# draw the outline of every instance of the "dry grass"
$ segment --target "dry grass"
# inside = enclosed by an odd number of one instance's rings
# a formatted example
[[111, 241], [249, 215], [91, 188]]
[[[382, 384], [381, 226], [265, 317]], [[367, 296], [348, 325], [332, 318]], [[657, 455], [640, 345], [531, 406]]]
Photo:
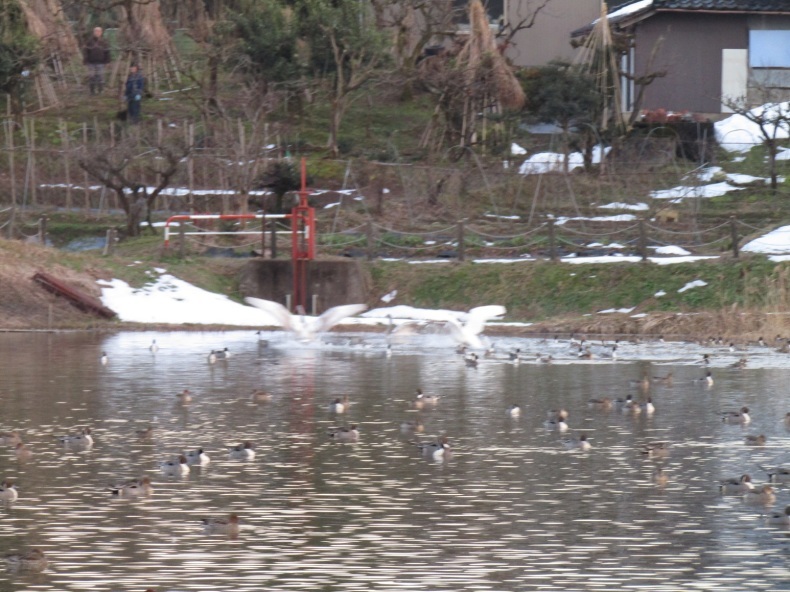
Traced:
[[[38, 270], [43, 270], [72, 286], [94, 297], [101, 296], [96, 280], [106, 275], [82, 261], [80, 256], [65, 256], [60, 252], [33, 244], [0, 239], [0, 329], [11, 329], [89, 328], [108, 325], [108, 322], [80, 311], [65, 300], [48, 293], [31, 279]], [[59, 262], [67, 259], [82, 272]]]
[[668, 340], [704, 343], [710, 338], [720, 338], [726, 343], [743, 344], [756, 341], [763, 336], [767, 342], [772, 343], [775, 336], [787, 336], [790, 332], [790, 313], [771, 313], [752, 311], [733, 314], [728, 310], [717, 311], [690, 313], [654, 313], [642, 318], [633, 318], [627, 315], [566, 316], [537, 323], [522, 329], [501, 328], [500, 332], [524, 335], [584, 335], [588, 338], [606, 338], [610, 339], [635, 336], [648, 337], [664, 336]]
[[20, 0], [19, 5], [25, 16], [29, 32], [43, 43], [51, 53], [57, 54], [61, 59], [66, 60], [79, 54], [79, 44], [68, 23], [63, 17], [63, 8], [59, 0]]

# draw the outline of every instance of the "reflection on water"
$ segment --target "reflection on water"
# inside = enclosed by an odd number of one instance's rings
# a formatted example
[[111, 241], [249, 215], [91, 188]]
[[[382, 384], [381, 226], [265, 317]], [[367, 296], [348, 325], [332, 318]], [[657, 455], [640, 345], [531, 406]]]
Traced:
[[[790, 433], [785, 426], [790, 357], [767, 348], [752, 348], [745, 369], [730, 368], [744, 353], [672, 343], [620, 346], [618, 360], [580, 360], [566, 343], [503, 338], [499, 353], [469, 369], [449, 344], [425, 341], [397, 344], [387, 358], [381, 336], [333, 337], [333, 345], [286, 348], [273, 333], [268, 348], [252, 332], [196, 333], [47, 334], [0, 334], [0, 431], [17, 429], [34, 454], [30, 462], [18, 463], [11, 446], [0, 446], [0, 476], [19, 483], [19, 500], [0, 506], [0, 553], [42, 547], [51, 561], [44, 573], [0, 573], [0, 590], [237, 590], [679, 590], [773, 590], [789, 588], [787, 530], [766, 524], [761, 514], [782, 510], [790, 501], [788, 485], [777, 484], [777, 503], [766, 508], [718, 493], [718, 481], [748, 473], [758, 485], [767, 479], [762, 467], [790, 466]], [[628, 413], [586, 405], [589, 398], [647, 397], [632, 381], [672, 373], [672, 381], [649, 381], [656, 413]], [[181, 477], [163, 476], [159, 464], [200, 448], [211, 461]], [[147, 475], [154, 483], [151, 496], [113, 496], [108, 487]], [[454, 453], [443, 462], [426, 459], [415, 444], [435, 439], [446, 433]], [[543, 427], [548, 409], [567, 408], [570, 431], [562, 435]], [[239, 515], [238, 537], [204, 527], [203, 519]], [[359, 443], [335, 442], [328, 436], [330, 429], [358, 424]], [[90, 427], [93, 446], [63, 444], [59, 438]], [[441, 398], [435, 408], [410, 406], [417, 388]], [[751, 424], [723, 423], [721, 414], [748, 406]], [[592, 451], [566, 450], [561, 439], [587, 434]], [[669, 455], [643, 455], [639, 448], [651, 441], [670, 441]], [[253, 460], [230, 458], [229, 449], [247, 440], [254, 444]], [[714, 386], [702, 384], [702, 353], [711, 353]], [[229, 346], [232, 358], [209, 365], [207, 352]], [[348, 394], [351, 405], [341, 414], [330, 412], [329, 403]], [[767, 446], [745, 446], [745, 435], [766, 435]], [[422, 420], [423, 435], [402, 429], [403, 422]], [[509, 363], [507, 351], [518, 346], [524, 355], [521, 364]], [[518, 419], [506, 412], [513, 403], [522, 406]], [[657, 484], [655, 473], [660, 466], [668, 481]], [[272, 393], [271, 399], [250, 396], [261, 389]], [[191, 402], [176, 396], [189, 388]], [[535, 361], [550, 354], [553, 363]], [[160, 350], [148, 350], [153, 338]]]

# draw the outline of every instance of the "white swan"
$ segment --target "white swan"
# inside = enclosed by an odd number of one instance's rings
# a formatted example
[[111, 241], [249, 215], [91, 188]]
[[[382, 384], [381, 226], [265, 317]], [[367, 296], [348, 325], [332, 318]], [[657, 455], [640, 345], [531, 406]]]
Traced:
[[293, 314], [284, 306], [277, 302], [248, 297], [244, 300], [249, 304], [264, 311], [276, 320], [284, 329], [292, 334], [299, 340], [304, 342], [315, 341], [321, 333], [326, 331], [346, 318], [359, 314], [367, 309], [367, 304], [353, 304], [337, 306], [329, 309], [318, 317], [309, 317]]
[[485, 347], [479, 336], [485, 327], [486, 322], [490, 319], [495, 317], [504, 315], [506, 312], [506, 307], [499, 305], [488, 305], [471, 309], [463, 318], [463, 323], [454, 319], [450, 319], [445, 323], [445, 327], [453, 338], [460, 344], [473, 348], [481, 349]]

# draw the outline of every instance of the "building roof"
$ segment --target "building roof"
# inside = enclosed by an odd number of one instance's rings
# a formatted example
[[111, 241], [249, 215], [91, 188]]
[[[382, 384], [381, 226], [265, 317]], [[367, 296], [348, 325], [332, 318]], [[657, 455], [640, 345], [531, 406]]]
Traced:
[[790, 12], [790, 0], [653, 0], [653, 9], [658, 10], [708, 11], [749, 12]]
[[[625, 26], [662, 12], [715, 13], [760, 13], [785, 14], [790, 15], [790, 0], [637, 0], [610, 10], [608, 18], [611, 24]], [[590, 32], [597, 20], [583, 27], [571, 32], [572, 37], [584, 35]]]

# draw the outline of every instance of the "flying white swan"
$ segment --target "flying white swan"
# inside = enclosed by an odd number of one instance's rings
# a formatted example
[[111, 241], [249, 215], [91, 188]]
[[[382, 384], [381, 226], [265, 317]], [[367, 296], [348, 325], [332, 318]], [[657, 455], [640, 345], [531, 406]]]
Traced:
[[276, 320], [284, 329], [292, 334], [300, 341], [307, 342], [316, 340], [321, 332], [325, 332], [346, 318], [359, 314], [367, 309], [367, 304], [353, 304], [337, 306], [329, 309], [318, 317], [308, 317], [301, 315], [294, 315], [284, 306], [277, 302], [260, 299], [252, 297], [248, 297], [244, 300], [249, 304], [264, 311]]
[[478, 349], [486, 347], [480, 337], [487, 321], [492, 318], [506, 314], [506, 307], [499, 305], [488, 305], [471, 309], [463, 318], [463, 323], [457, 320], [453, 319], [448, 320], [445, 324], [446, 329], [450, 334], [459, 344]]

